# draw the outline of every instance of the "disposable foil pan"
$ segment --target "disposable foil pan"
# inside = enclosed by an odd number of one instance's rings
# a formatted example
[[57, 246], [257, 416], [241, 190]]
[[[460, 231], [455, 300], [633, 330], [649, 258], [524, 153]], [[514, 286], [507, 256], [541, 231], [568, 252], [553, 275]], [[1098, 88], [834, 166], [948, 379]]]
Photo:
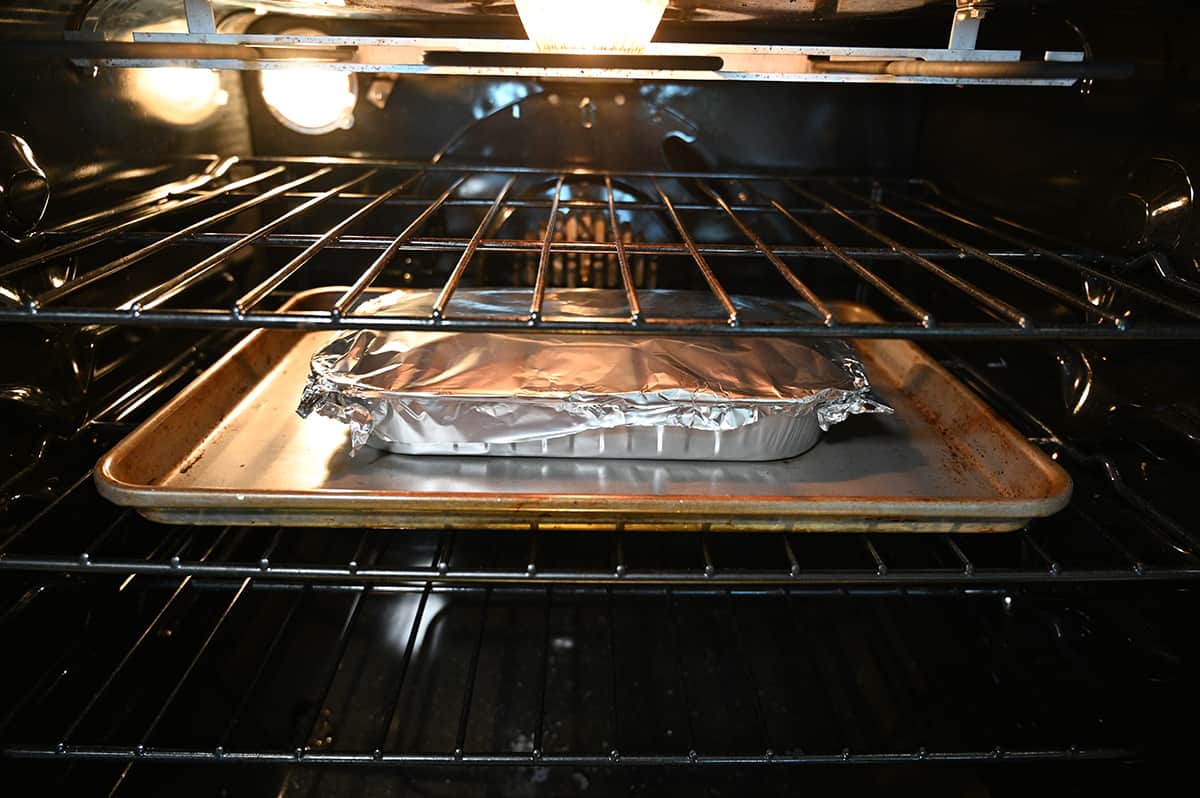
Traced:
[[[822, 431], [854, 414], [891, 411], [871, 397], [865, 369], [850, 346], [838, 340], [805, 341], [780, 337], [589, 335], [361, 330], [338, 333], [313, 355], [311, 374], [297, 410], [303, 418], [314, 411], [349, 425], [354, 450], [364, 445], [402, 454], [486, 455], [658, 459], [774, 460], [797, 456], [815, 445]], [[557, 318], [612, 318], [627, 312], [622, 292], [593, 289], [547, 291], [544, 312]], [[498, 289], [460, 292], [454, 296], [453, 312], [461, 316], [516, 316], [528, 310], [529, 291]], [[652, 291], [640, 295], [646, 317], [701, 317], [711, 314], [712, 297], [697, 291]], [[358, 314], [426, 316], [435, 296], [431, 292], [401, 290], [371, 300], [359, 307]], [[811, 313], [804, 305], [738, 296], [733, 302], [744, 317], [781, 320]]]

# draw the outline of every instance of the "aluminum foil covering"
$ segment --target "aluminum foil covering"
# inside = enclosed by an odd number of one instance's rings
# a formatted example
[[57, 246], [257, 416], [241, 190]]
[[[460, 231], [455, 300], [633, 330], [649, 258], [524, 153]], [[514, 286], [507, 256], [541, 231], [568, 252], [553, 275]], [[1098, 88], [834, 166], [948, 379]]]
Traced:
[[[405, 454], [485, 454], [519, 456], [752, 460], [771, 460], [797, 456], [817, 443], [820, 432], [856, 413], [892, 412], [871, 397], [865, 368], [845, 341], [805, 340], [778, 337], [593, 335], [411, 331], [349, 331], [336, 334], [313, 355], [311, 373], [297, 412], [304, 418], [314, 411], [349, 425], [353, 450], [365, 445]], [[623, 292], [594, 289], [547, 291], [543, 311], [546, 318], [611, 318], [628, 315]], [[529, 310], [529, 290], [463, 290], [455, 294], [447, 313], [460, 317], [521, 316]], [[644, 291], [639, 293], [644, 317], [721, 318], [711, 295], [686, 291]], [[427, 316], [436, 295], [432, 291], [401, 290], [367, 301], [356, 310], [360, 314]], [[741, 316], [758, 323], [812, 312], [804, 305], [751, 297], [734, 297]]]

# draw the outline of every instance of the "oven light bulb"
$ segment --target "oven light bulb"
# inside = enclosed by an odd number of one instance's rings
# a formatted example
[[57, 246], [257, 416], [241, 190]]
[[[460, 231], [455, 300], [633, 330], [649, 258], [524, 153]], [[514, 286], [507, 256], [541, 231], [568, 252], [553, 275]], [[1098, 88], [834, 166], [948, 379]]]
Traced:
[[542, 52], [570, 51], [639, 53], [649, 44], [666, 8], [668, 0], [516, 0], [516, 6], [527, 35]]
[[274, 116], [285, 126], [302, 133], [316, 135], [353, 126], [353, 113], [357, 100], [357, 85], [353, 74], [318, 66], [288, 67], [260, 72], [262, 96], [266, 104]]
[[228, 94], [221, 86], [220, 77], [217, 72], [205, 69], [178, 67], [162, 67], [131, 70], [128, 77], [133, 97], [151, 114], [168, 123], [184, 126], [199, 124], [206, 121], [221, 107], [228, 103]]

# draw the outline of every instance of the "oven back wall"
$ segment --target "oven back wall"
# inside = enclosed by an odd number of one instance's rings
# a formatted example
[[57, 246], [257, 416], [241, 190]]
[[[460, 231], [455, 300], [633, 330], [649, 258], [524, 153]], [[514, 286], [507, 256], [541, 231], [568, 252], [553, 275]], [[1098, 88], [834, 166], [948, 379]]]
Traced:
[[[190, 75], [178, 70], [92, 70], [55, 59], [32, 63], [12, 62], [0, 77], [0, 129], [24, 137], [51, 181], [51, 204], [46, 218], [62, 218], [75, 210], [72, 189], [93, 181], [119, 164], [128, 168], [204, 153], [249, 154], [251, 145], [245, 107], [237, 74], [199, 71]], [[82, 22], [79, 10], [91, 4], [68, 0], [50, 0], [40, 3], [0, 1], [0, 39], [60, 40], [65, 30], [78, 29]], [[130, 18], [130, 24], [158, 26], [183, 24], [167, 15], [177, 14], [182, 2], [161, 7], [150, 5], [157, 13], [143, 19]]]
[[294, 132], [278, 122], [263, 104], [257, 73], [242, 75], [250, 110], [255, 148], [260, 153], [295, 155], [349, 154], [420, 161], [440, 153], [464, 160], [543, 165], [567, 163], [617, 169], [665, 169], [662, 141], [673, 134], [684, 137], [707, 155], [712, 164], [807, 172], [908, 175], [913, 169], [922, 101], [909, 87], [869, 86], [690, 83], [576, 83], [475, 78], [403, 76], [398, 78], [359, 76], [359, 98], [353, 128], [315, 136]]

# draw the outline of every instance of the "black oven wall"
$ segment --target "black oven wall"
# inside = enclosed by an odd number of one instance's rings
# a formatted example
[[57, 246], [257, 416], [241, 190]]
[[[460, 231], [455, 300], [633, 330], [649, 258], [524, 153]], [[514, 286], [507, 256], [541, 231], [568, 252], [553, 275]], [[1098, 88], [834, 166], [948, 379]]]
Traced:
[[[1197, 286], [1200, 222], [1194, 212], [1193, 182], [1200, 173], [1200, 148], [1193, 132], [1200, 120], [1195, 88], [1200, 5], [1166, 3], [1153, 8], [1069, 3], [1056, 24], [1070, 28], [1075, 41], [1099, 60], [1133, 58], [1158, 65], [1159, 79], [1120, 84], [1098, 81], [1062, 91], [1011, 89], [937, 89], [926, 92], [914, 170], [956, 199], [1111, 254], [1123, 261], [1119, 274], [1148, 286]], [[1192, 344], [1176, 343], [1101, 346], [1065, 342], [1046, 348], [996, 346], [959, 349], [978, 363], [1006, 366], [988, 369], [997, 378], [1010, 371], [1006, 384], [1027, 407], [1037, 407], [1056, 427], [1085, 442], [1120, 480], [1177, 520], [1191, 515], [1188, 487], [1200, 450], [1200, 408], [1194, 398], [1200, 385]], [[1131, 297], [1091, 289], [1094, 301], [1135, 317], [1145, 312]], [[988, 19], [980, 46], [1012, 33], [1017, 21], [998, 13]]]
[[587, 83], [420, 76], [359, 77], [360, 100], [352, 129], [311, 137], [290, 130], [272, 118], [261, 98], [257, 73], [243, 74], [256, 150], [263, 153], [295, 155], [354, 153], [372, 157], [422, 161], [439, 154], [465, 161], [547, 165], [563, 163], [617, 169], [664, 169], [670, 165], [662, 150], [665, 139], [681, 135], [705, 154], [711, 165], [837, 174], [910, 175], [914, 169], [922, 98], [909, 87], [695, 83]]
[[[1028, 794], [1030, 782], [1100, 794], [1146, 788], [1155, 760], [1188, 753], [1196, 707], [1196, 547], [1153, 548], [1189, 537], [1200, 427], [1194, 343], [1086, 346], [1057, 342], [925, 346], [1031, 437], [1055, 443], [1022, 414], [1027, 410], [1077, 446], [1075, 505], [1013, 535], [565, 533], [547, 540], [529, 531], [405, 531], [160, 525], [103, 501], [87, 478], [94, 461], [244, 332], [6, 325], [0, 384], [0, 651], [0, 746], [32, 745], [41, 761], [0, 759], [0, 770], [40, 780], [49, 794], [311, 795], [788, 794], [839, 787], [878, 794]], [[1184, 84], [1200, 11], [1185, 4], [1053, 2], [1033, 18], [1026, 3], [1000, 2], [981, 43], [1077, 48], [1081, 34], [1098, 58], [1133, 55], [1168, 63], [1169, 80], [1052, 90], [645, 83], [580, 84], [518, 80], [362, 77], [352, 128], [310, 137], [282, 127], [263, 105], [255, 73], [219, 75], [211, 113], [192, 122], [166, 119], [154, 86], [120, 71], [83, 72], [66, 64], [0, 76], [0, 127], [26, 138], [52, 179], [51, 225], [105, 199], [213, 167], [206, 153], [333, 156], [636, 168], [740, 166], [807, 173], [927, 179], [964, 205], [994, 211], [1119, 253], [1147, 255], [1128, 277], [1156, 286], [1165, 273], [1189, 280], [1195, 252], [1189, 176], [1197, 173], [1195, 92]], [[813, 17], [796, 30], [668, 25], [668, 32], [759, 39], [944, 44], [945, 2], [886, 24], [835, 28]], [[545, 733], [587, 765], [457, 763], [453, 751], [501, 752], [549, 713]], [[58, 36], [82, 6], [125, 8], [130, 3], [2, 3], [2, 36]], [[249, 284], [297, 250], [266, 247], [198, 290], [225, 310]], [[184, 752], [176, 762], [103, 746], [142, 739], [147, 720], [168, 709], [156, 736]], [[291, 761], [294, 742], [321, 752], [325, 736], [363, 755], [348, 765]], [[92, 762], [54, 744], [92, 695], [101, 701], [70, 745], [91, 746]], [[330, 252], [302, 276], [316, 284], [345, 282], [344, 252]], [[1080, 761], [1074, 743], [1089, 752], [1128, 747], [1152, 766]], [[32, 277], [41, 291], [90, 265], [67, 257]], [[109, 691], [100, 687], [143, 628], [147, 646]], [[197, 250], [180, 246], [143, 265], [179, 270], [195, 263]], [[641, 767], [619, 757], [618, 731], [632, 752], [670, 753], [669, 764]], [[344, 205], [300, 219], [295, 232], [319, 233], [346, 212]], [[380, 725], [384, 743], [415, 760], [375, 762], [371, 750]], [[926, 752], [969, 751], [972, 761], [916, 764]], [[406, 685], [403, 674], [427, 601], [430, 615]], [[1089, 291], [1098, 303], [1142, 313], [1127, 297]], [[233, 765], [215, 745], [237, 727], [229, 750], [252, 753]], [[480, 584], [462, 576], [497, 567], [515, 575]], [[816, 765], [773, 763], [772, 756], [817, 754]], [[684, 733], [694, 724], [702, 760], [691, 763]], [[252, 582], [220, 635], [214, 624]], [[290, 25], [296, 21], [269, 15], [237, 24]], [[391, 580], [377, 586], [359, 573], [360, 562]], [[404, 30], [452, 31], [417, 19]], [[919, 297], [939, 313], [946, 296]], [[406, 265], [378, 284], [400, 285]], [[532, 754], [533, 736], [512, 749]], [[253, 751], [278, 755], [254, 765]]]
[[[25, 140], [50, 183], [50, 200], [42, 226], [47, 227], [173, 180], [184, 180], [218, 164], [217, 155], [250, 154], [251, 138], [240, 78], [235, 73], [199, 73], [199, 82], [176, 71], [99, 70], [77, 67], [62, 59], [34, 63], [14, 62], [0, 76], [0, 130]], [[108, 328], [78, 331], [18, 325], [5, 327], [6, 355], [0, 367], [0, 410], [7, 420], [0, 435], [0, 481], [10, 510], [33, 512], [43, 491], [54, 489], [59, 442], [75, 435], [93, 416], [110, 408], [150, 374], [175, 371], [197, 355], [192, 349], [203, 336], [183, 333], [171, 337]], [[73, 0], [0, 1], [0, 39], [61, 40], [65, 31], [91, 28], [85, 11], [97, 4]], [[150, 13], [124, 17], [129, 24], [180, 26], [182, 3], [150, 4]], [[73, 259], [64, 259], [49, 270], [35, 275], [27, 285], [9, 281], [6, 287], [18, 291], [49, 287], [78, 268]], [[23, 475], [42, 487], [13, 493], [10, 481]], [[0, 258], [7, 261], [30, 250], [0, 242]], [[185, 367], [171, 384], [191, 373]], [[39, 480], [35, 469], [44, 469], [45, 477]]]
[[[927, 93], [916, 172], [979, 202], [1002, 208], [1009, 214], [1074, 237], [1087, 239], [1104, 248], [1135, 251], [1158, 248], [1194, 255], [1195, 219], [1188, 213], [1171, 213], [1160, 219], [1146, 218], [1143, 205], [1127, 195], [1143, 198], [1187, 191], [1187, 175], [1195, 176], [1200, 168], [1200, 150], [1192, 133], [1200, 116], [1194, 84], [1200, 62], [1195, 43], [1200, 37], [1200, 6], [1164, 3], [1152, 10], [1131, 5], [1075, 4], [1056, 14], [1047, 11], [1040, 27], [1068, 31], [1060, 46], [1082, 49], [1097, 61], [1128, 59], [1142, 62], [1150, 79], [1126, 82], [1087, 81], [1064, 91], [1032, 91], [1018, 88], [933, 90]], [[996, 14], [988, 18], [979, 46], [1019, 34], [1028, 18]], [[1177, 162], [1177, 168], [1147, 166], [1155, 158]]]
[[[249, 154], [251, 146], [248, 121], [240, 80], [233, 74], [208, 73], [189, 82], [181, 71], [106, 70], [78, 67], [65, 61], [13, 62], [0, 78], [0, 129], [25, 138], [51, 182], [51, 202], [47, 220], [66, 218], [83, 207], [79, 196], [104, 181], [121, 180], [131, 190], [162, 175], [134, 174], [135, 168], [201, 154]], [[60, 40], [67, 30], [91, 29], [83, 10], [96, 4], [67, 0], [32, 3], [19, 0], [0, 1], [0, 39]], [[154, 6], [156, 14], [128, 18], [129, 24], [176, 28], [184, 23], [176, 16], [183, 3]]]

